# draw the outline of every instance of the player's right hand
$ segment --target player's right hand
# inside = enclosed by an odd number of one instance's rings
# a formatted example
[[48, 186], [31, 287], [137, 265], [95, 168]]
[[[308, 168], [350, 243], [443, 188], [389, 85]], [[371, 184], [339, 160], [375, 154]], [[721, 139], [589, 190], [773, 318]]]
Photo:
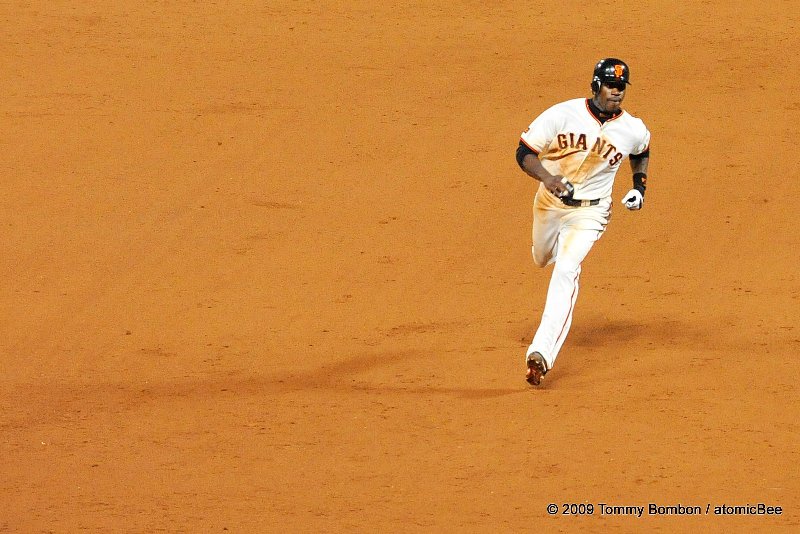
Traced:
[[546, 188], [554, 195], [560, 198], [569, 196], [572, 193], [569, 188], [571, 185], [563, 176], [552, 176], [552, 175], [542, 180], [542, 181]]

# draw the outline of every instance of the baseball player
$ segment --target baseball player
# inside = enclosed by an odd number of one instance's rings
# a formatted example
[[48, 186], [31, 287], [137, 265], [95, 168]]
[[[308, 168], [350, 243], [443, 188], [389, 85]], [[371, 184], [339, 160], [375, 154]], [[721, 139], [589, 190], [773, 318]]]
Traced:
[[554, 105], [538, 116], [522, 134], [516, 155], [518, 164], [529, 175], [540, 182], [533, 204], [532, 252], [534, 263], [540, 267], [554, 264], [540, 324], [526, 353], [527, 382], [538, 386], [545, 374], [551, 370], [568, 333], [578, 292], [581, 264], [593, 245], [603, 233], [610, 218], [612, 203], [611, 194], [615, 176], [623, 160], [629, 158], [633, 176], [633, 187], [621, 200], [628, 210], [640, 210], [643, 205], [649, 158], [650, 133], [642, 121], [620, 108], [631, 80], [628, 64], [616, 58], [605, 58], [596, 63], [591, 84], [592, 97], [573, 99]]

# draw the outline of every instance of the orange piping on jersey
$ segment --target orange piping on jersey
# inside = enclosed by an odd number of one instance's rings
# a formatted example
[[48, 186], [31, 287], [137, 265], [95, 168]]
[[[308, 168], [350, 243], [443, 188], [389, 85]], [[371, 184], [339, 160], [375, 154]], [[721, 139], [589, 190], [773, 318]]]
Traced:
[[[585, 101], [585, 106], [590, 116], [601, 126], [604, 124], [591, 112], [589, 105], [589, 101], [588, 97]], [[615, 120], [623, 115], [625, 111], [621, 109], [619, 114], [612, 116], [604, 122], [609, 122]]]
[[520, 141], [527, 147], [538, 157], [540, 153], [540, 152], [529, 145], [524, 139], [520, 138]]
[[589, 100], [588, 98], [584, 101], [587, 112], [596, 122], [602, 126], [602, 124], [592, 112], [589, 106]]

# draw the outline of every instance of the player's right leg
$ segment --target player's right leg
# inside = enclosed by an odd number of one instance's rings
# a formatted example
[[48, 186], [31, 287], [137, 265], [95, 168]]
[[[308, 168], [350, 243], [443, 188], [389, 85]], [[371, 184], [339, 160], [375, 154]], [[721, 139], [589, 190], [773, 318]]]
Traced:
[[538, 202], [538, 194], [533, 209], [532, 248], [531, 246], [533, 261], [539, 267], [544, 267], [554, 262], [558, 244], [558, 238], [561, 227], [561, 216], [563, 213], [563, 209], [543, 205]]

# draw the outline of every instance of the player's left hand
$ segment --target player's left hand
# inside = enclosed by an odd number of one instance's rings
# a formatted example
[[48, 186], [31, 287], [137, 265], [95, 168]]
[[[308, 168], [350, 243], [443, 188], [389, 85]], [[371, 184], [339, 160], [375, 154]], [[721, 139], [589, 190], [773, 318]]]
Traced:
[[624, 204], [627, 209], [632, 210], [640, 210], [643, 206], [643, 195], [639, 190], [635, 189], [631, 189], [623, 198], [621, 202]]

